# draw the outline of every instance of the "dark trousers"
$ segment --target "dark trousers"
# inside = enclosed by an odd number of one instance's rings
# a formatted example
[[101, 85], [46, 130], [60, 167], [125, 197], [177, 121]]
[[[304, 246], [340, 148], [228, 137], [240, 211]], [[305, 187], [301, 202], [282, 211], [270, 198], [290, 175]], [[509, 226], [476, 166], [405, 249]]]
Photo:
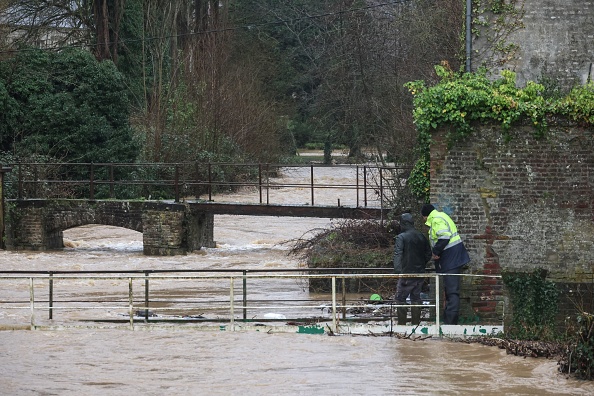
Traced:
[[[411, 304], [416, 305], [422, 304], [421, 295], [422, 287], [424, 282], [424, 278], [399, 278], [397, 286], [396, 301], [397, 305], [406, 304], [406, 300], [410, 295]], [[399, 325], [406, 325], [407, 313], [408, 309], [405, 307], [397, 307], [397, 317]], [[417, 325], [420, 323], [421, 307], [413, 307], [411, 310], [411, 320], [413, 325]]]
[[[458, 324], [460, 304], [460, 284], [461, 276], [444, 276], [443, 280], [445, 295], [445, 308], [443, 316], [443, 324], [450, 324], [454, 325]], [[461, 274], [462, 268], [461, 267], [441, 272], [444, 274]]]

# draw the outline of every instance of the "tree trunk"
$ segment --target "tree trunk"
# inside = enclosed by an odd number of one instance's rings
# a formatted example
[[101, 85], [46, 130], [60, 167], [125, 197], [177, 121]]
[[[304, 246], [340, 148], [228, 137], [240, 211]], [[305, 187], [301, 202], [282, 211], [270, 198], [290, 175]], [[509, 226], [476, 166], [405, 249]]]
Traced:
[[115, 63], [117, 63], [119, 39], [119, 29], [124, 10], [125, 0], [97, 0], [93, 0], [93, 11], [97, 43], [95, 51], [95, 57], [99, 60], [111, 59]]
[[97, 45], [95, 51], [95, 57], [99, 60], [111, 59], [110, 48], [109, 21], [109, 17], [107, 0], [94, 0], [93, 6], [93, 10], [96, 32]]

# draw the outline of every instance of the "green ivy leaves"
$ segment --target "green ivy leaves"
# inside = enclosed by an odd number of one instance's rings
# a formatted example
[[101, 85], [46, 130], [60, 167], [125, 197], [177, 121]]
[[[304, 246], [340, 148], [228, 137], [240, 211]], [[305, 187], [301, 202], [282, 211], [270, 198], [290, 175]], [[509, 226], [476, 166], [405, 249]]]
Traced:
[[594, 82], [590, 81], [589, 83], [583, 86], [575, 87], [568, 96], [560, 100], [555, 107], [558, 113], [566, 116], [571, 120], [589, 125], [594, 124]]
[[425, 155], [418, 160], [415, 164], [407, 181], [410, 189], [416, 193], [416, 195], [423, 197], [428, 197], [429, 193], [430, 185], [429, 169], [430, 161], [429, 156]]
[[512, 318], [510, 328], [506, 333], [513, 338], [536, 340], [550, 340], [556, 338], [555, 323], [555, 316], [558, 310], [558, 303], [559, 291], [554, 283], [546, 279], [546, 270], [537, 269], [530, 273], [523, 273], [503, 272], [503, 278], [504, 284], [508, 291], [512, 306]]
[[[441, 127], [447, 126], [451, 128], [448, 137], [450, 144], [469, 135], [472, 131], [471, 125], [476, 122], [483, 124], [499, 124], [505, 134], [515, 123], [528, 122], [534, 127], [536, 136], [544, 135], [547, 125], [547, 117], [554, 115], [562, 115], [574, 121], [590, 125], [594, 123], [594, 83], [591, 82], [584, 86], [574, 88], [567, 97], [559, 99], [545, 99], [543, 93], [545, 89], [543, 85], [529, 81], [524, 88], [516, 88], [516, 74], [508, 70], [501, 71], [501, 79], [489, 80], [485, 68], [473, 73], [456, 73], [442, 66], [435, 66], [435, 72], [441, 80], [436, 86], [426, 87], [423, 81], [410, 82], [404, 85], [414, 97], [413, 119], [419, 133], [420, 161], [428, 162], [431, 133]], [[428, 164], [418, 163], [413, 170], [409, 183], [416, 195], [427, 200], [429, 196], [429, 174], [425, 170]], [[428, 179], [421, 183], [422, 176]]]

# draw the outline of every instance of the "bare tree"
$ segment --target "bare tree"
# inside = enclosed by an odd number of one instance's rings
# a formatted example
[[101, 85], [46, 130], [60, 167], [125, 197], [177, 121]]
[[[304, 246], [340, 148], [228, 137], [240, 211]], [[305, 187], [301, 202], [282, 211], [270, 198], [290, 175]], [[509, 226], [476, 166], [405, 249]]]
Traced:
[[156, 161], [170, 161], [201, 159], [202, 153], [225, 153], [229, 155], [244, 153], [255, 158], [261, 158], [278, 153], [277, 118], [274, 104], [263, 95], [262, 79], [258, 75], [258, 65], [248, 57], [233, 52], [233, 33], [228, 20], [228, 5], [226, 1], [204, 0], [181, 0], [169, 2], [145, 0], [145, 35], [151, 38], [146, 40], [146, 64], [143, 69], [152, 70], [152, 80], [146, 87], [146, 107], [135, 119], [135, 123], [142, 131], [146, 149], [145, 158]]
[[314, 94], [314, 113], [334, 135], [334, 141], [348, 145], [352, 156], [358, 156], [362, 148], [376, 147], [378, 158], [383, 158], [380, 153], [387, 151], [400, 161], [411, 163], [414, 157], [412, 152], [416, 142], [416, 131], [412, 122], [412, 99], [403, 86], [406, 82], [419, 79], [434, 80], [434, 66], [445, 60], [454, 68], [459, 66], [462, 46], [460, 38], [464, 13], [461, 2], [457, 0], [422, 0], [373, 6], [375, 2], [369, 2], [369, 7], [359, 7], [357, 2], [346, 0], [336, 3], [325, 18], [324, 29], [314, 44], [315, 59], [325, 59], [314, 66], [321, 84]]
[[28, 46], [48, 48], [58, 48], [70, 45], [86, 47], [91, 43], [91, 30], [92, 24], [90, 20], [90, 11], [86, 0], [75, 1], [71, 0], [3, 0], [0, 22], [6, 42], [12, 49], [21, 46]]

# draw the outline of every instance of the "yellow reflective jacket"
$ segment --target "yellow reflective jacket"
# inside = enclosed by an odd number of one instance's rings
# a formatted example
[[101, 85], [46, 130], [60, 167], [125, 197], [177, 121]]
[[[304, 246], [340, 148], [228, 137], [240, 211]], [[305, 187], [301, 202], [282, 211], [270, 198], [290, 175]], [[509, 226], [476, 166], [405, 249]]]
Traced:
[[433, 248], [439, 239], [445, 239], [450, 241], [443, 250], [448, 249], [463, 242], [458, 234], [456, 225], [446, 213], [433, 210], [429, 215], [425, 224], [429, 227], [429, 240]]

